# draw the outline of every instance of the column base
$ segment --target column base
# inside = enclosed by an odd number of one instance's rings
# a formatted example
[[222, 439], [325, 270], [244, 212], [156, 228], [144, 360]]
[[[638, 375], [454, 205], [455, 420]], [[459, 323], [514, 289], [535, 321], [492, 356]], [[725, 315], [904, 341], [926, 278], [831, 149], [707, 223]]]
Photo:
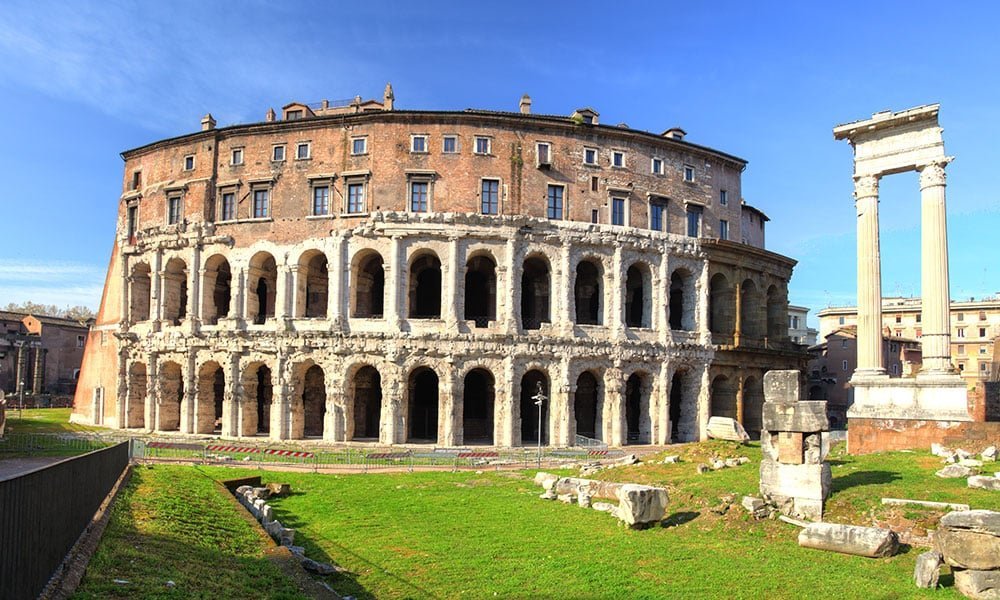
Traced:
[[850, 381], [851, 385], [862, 384], [867, 382], [888, 380], [889, 377], [885, 369], [881, 368], [873, 368], [871, 369], [856, 369], [852, 375]]

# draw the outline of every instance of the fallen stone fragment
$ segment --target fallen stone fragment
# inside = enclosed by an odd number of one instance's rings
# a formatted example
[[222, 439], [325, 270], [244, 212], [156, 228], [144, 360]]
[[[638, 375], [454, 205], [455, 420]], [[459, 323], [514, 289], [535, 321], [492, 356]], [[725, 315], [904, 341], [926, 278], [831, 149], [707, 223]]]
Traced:
[[579, 506], [585, 508], [589, 508], [592, 502], [592, 498], [590, 494], [583, 491], [581, 491], [577, 498], [577, 502]]
[[965, 478], [975, 474], [974, 470], [966, 466], [956, 464], [952, 464], [945, 467], [935, 473], [937, 477], [946, 478]]
[[891, 556], [895, 554], [899, 547], [898, 537], [894, 532], [888, 529], [818, 522], [809, 524], [799, 533], [798, 542], [800, 546], [809, 548], [832, 551], [854, 555], [874, 558]]
[[964, 596], [978, 600], [1000, 600], [1000, 570], [953, 570], [955, 586]]
[[253, 489], [253, 493], [256, 498], [267, 500], [270, 496], [270, 490], [266, 487], [257, 487]]
[[740, 442], [749, 441], [750, 437], [740, 423], [735, 419], [726, 417], [714, 416], [709, 419], [707, 429], [707, 433], [710, 438]]
[[251, 486], [247, 485], [243, 485], [236, 488], [235, 493], [237, 496], [241, 496], [247, 492], [248, 491], [252, 491], [253, 489]]
[[575, 503], [575, 496], [572, 494], [560, 494], [556, 497], [559, 501], [567, 504]]
[[293, 554], [299, 556], [304, 556], [305, 551], [304, 547], [293, 545], [288, 547], [289, 551]]
[[336, 569], [331, 565], [327, 563], [323, 563], [307, 558], [303, 558], [301, 564], [306, 570], [321, 575], [330, 575], [336, 573]]
[[762, 499], [748, 496], [743, 496], [741, 504], [748, 512], [750, 512], [754, 519], [759, 520], [770, 517], [773, 511], [772, 507], [769, 505]]
[[749, 457], [744, 456], [740, 456], [737, 460], [740, 465], [745, 464], [751, 462]]
[[663, 462], [665, 464], [672, 464], [681, 462], [681, 457], [678, 455], [669, 455], [664, 457]]
[[619, 460], [619, 464], [627, 466], [637, 464], [641, 462], [635, 454], [630, 454], [625, 456]]
[[938, 552], [933, 550], [920, 554], [917, 558], [914, 573], [914, 580], [916, 587], [933, 589], [937, 587], [943, 556]]
[[696, 472], [699, 474], [704, 474], [712, 470], [711, 469], [708, 465], [701, 463], [703, 464], [698, 464], [696, 467]]
[[967, 481], [968, 488], [974, 488], [995, 491], [1000, 491], [1000, 478], [996, 477], [978, 476], [970, 476]]
[[958, 460], [968, 459], [972, 457], [971, 453], [963, 449], [958, 448], [954, 452], [954, 453]]
[[617, 516], [632, 528], [640, 528], [649, 524], [660, 522], [664, 517], [668, 496], [667, 489], [635, 484], [625, 484], [618, 490], [619, 504], [617, 511]]
[[984, 510], [972, 510], [948, 513], [941, 518], [938, 529], [934, 536], [935, 549], [943, 554], [945, 562], [951, 566], [964, 569], [985, 570], [1000, 569], [1000, 512]]
[[594, 510], [602, 512], [613, 512], [616, 508], [614, 504], [609, 503], [605, 502], [593, 502], [590, 507]]
[[274, 520], [273, 509], [270, 505], [265, 504], [261, 510], [260, 518], [262, 522], [268, 522]]
[[714, 470], [720, 470], [726, 467], [726, 463], [718, 459], [713, 458], [711, 462], [711, 468]]
[[538, 498], [545, 500], [555, 500], [558, 496], [550, 489], [542, 493]]
[[880, 502], [884, 505], [896, 505], [900, 506], [907, 505], [913, 505], [957, 511], [966, 511], [970, 510], [969, 505], [956, 503], [952, 503], [928, 501], [908, 499], [890, 498], [882, 498]]
[[265, 485], [269, 491], [270, 496], [288, 496], [291, 492], [290, 484], [286, 483], [276, 483], [272, 482]]
[[963, 459], [958, 461], [958, 464], [962, 466], [979, 468], [983, 466], [983, 462], [979, 460], [968, 458], [970, 459]]
[[937, 443], [931, 443], [931, 451], [932, 455], [940, 457], [945, 458], [952, 455], [952, 452], [947, 448], [941, 444]]
[[544, 489], [546, 481], [551, 481], [553, 482], [559, 478], [559, 476], [552, 474], [544, 472], [537, 472], [534, 478], [534, 483], [543, 487]]
[[984, 449], [980, 455], [981, 460], [985, 462], [996, 462], [998, 455], [998, 450], [996, 446], [990, 446]]
[[724, 461], [726, 467], [728, 467], [732, 468], [740, 466], [741, 464], [737, 458], [729, 458]]
[[280, 545], [285, 546], [292, 546], [294, 543], [295, 529], [289, 528], [282, 528], [279, 536], [279, 540]]

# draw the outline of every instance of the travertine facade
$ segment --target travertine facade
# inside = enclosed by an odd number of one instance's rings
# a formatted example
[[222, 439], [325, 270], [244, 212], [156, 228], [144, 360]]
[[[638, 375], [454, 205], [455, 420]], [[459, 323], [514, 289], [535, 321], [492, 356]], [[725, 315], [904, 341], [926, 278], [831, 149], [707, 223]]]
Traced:
[[[289, 105], [263, 123], [217, 129], [207, 116], [201, 132], [127, 151], [117, 237], [98, 321], [89, 341], [73, 419], [125, 428], [282, 439], [314, 437], [331, 441], [432, 442], [446, 446], [535, 444], [574, 445], [579, 435], [616, 445], [702, 439], [709, 414], [735, 415], [759, 431], [763, 373], [772, 368], [798, 368], [804, 358], [787, 341], [787, 287], [794, 261], [759, 248], [715, 238], [741, 239], [740, 159], [686, 142], [675, 128], [662, 136], [599, 124], [595, 111], [580, 108], [570, 118], [530, 115], [530, 99], [522, 99], [521, 113], [399, 111], [389, 88], [383, 102], [357, 100], [349, 107]], [[539, 382], [546, 397], [541, 433], [533, 400]]]

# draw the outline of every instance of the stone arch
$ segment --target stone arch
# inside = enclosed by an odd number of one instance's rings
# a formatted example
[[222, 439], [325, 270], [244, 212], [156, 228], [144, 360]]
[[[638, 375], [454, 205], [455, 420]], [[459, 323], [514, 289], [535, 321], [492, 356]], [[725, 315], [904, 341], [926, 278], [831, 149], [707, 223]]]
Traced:
[[130, 307], [130, 319], [134, 322], [148, 321], [150, 317], [151, 279], [151, 271], [149, 265], [143, 261], [133, 266], [130, 277], [130, 288], [129, 293]]
[[208, 434], [221, 430], [223, 416], [225, 389], [225, 371], [218, 362], [213, 360], [203, 363], [198, 371], [196, 395], [197, 395], [197, 411], [195, 417], [195, 433]]
[[650, 399], [651, 395], [652, 379], [646, 372], [635, 371], [626, 379], [624, 398], [624, 409], [626, 425], [626, 444], [649, 444], [652, 440], [652, 415]]
[[743, 409], [743, 415], [742, 424], [744, 428], [753, 439], [759, 439], [763, 421], [762, 422], [763, 405], [765, 400], [762, 379], [754, 376], [749, 376], [743, 380], [743, 393], [742, 397]]
[[147, 369], [145, 364], [141, 362], [134, 362], [129, 368], [129, 378], [128, 382], [126, 427], [131, 428], [145, 428], [145, 405], [147, 393]]
[[220, 318], [225, 318], [230, 315], [232, 299], [232, 277], [231, 268], [227, 258], [220, 254], [215, 254], [205, 261], [203, 284], [202, 320], [205, 324], [212, 325], [217, 324]]
[[441, 263], [436, 254], [429, 250], [424, 250], [416, 253], [410, 263], [408, 292], [409, 302], [409, 318], [424, 319], [437, 319], [441, 317], [442, 286], [442, 274]]
[[412, 370], [407, 379], [407, 442], [435, 442], [437, 439], [440, 395], [438, 374], [431, 368], [426, 366], [420, 366]]
[[733, 336], [735, 328], [735, 295], [733, 287], [723, 273], [717, 273], [710, 279], [709, 294], [709, 328], [712, 333], [723, 336]]
[[731, 379], [724, 375], [719, 374], [712, 381], [710, 391], [710, 416], [719, 416], [737, 419], [737, 398], [736, 389]]
[[740, 310], [741, 336], [754, 340], [758, 340], [764, 338], [763, 324], [760, 319], [761, 313], [760, 299], [755, 282], [751, 279], [745, 279], [740, 286]]
[[682, 422], [686, 418], [690, 421], [690, 416], [684, 404], [684, 388], [685, 380], [688, 376], [686, 370], [678, 370], [673, 375], [671, 379], [669, 398], [669, 410], [668, 414], [671, 430], [670, 440], [672, 444], [682, 441]]
[[671, 272], [668, 305], [670, 329], [675, 330], [693, 331], [695, 327], [695, 312], [696, 300], [692, 273], [686, 269], [678, 268]]
[[463, 385], [463, 409], [462, 422], [464, 443], [477, 443], [493, 445], [494, 439], [495, 378], [491, 372], [483, 368], [474, 368], [465, 375]]
[[[521, 440], [523, 445], [535, 445], [541, 438], [541, 443], [546, 446], [549, 442], [549, 408], [551, 403], [550, 382], [547, 374], [540, 369], [531, 369], [522, 376], [520, 388], [520, 418]], [[541, 431], [539, 432], [538, 408], [534, 403], [533, 397], [538, 393], [539, 385], [547, 400], [543, 402], [541, 409]]]
[[248, 307], [247, 314], [250, 321], [255, 324], [264, 324], [266, 320], [274, 318], [277, 281], [277, 266], [274, 257], [266, 251], [262, 251], [255, 254], [249, 262], [248, 275], [247, 301]]
[[365, 249], [357, 252], [352, 260], [351, 275], [351, 316], [357, 318], [382, 318], [384, 312], [385, 278], [384, 262], [381, 254], [372, 249]]
[[487, 327], [489, 322], [496, 320], [496, 302], [497, 292], [496, 263], [490, 255], [485, 253], [480, 253], [470, 258], [467, 263], [465, 278], [465, 319], [475, 321], [476, 328]]
[[599, 440], [603, 440], [603, 392], [600, 378], [590, 371], [584, 371], [577, 378], [574, 396], [574, 420], [576, 435]]
[[382, 378], [379, 370], [370, 364], [356, 366], [349, 380], [349, 400], [352, 404], [353, 419], [350, 425], [351, 429], [348, 433], [348, 439], [378, 439], [380, 434], [380, 425], [383, 395], [382, 390]]
[[594, 259], [584, 259], [577, 264], [574, 282], [575, 323], [579, 324], [592, 325], [600, 325], [603, 320], [603, 301], [602, 286], [603, 270], [600, 262]]
[[177, 257], [173, 257], [167, 261], [164, 271], [162, 299], [163, 320], [170, 324], [177, 325], [187, 317], [188, 286], [188, 270], [185, 261]]
[[273, 392], [273, 375], [271, 367], [260, 361], [251, 363], [244, 369], [241, 384], [243, 395], [243, 420], [241, 435], [250, 436], [269, 433], [270, 429]]
[[324, 433], [324, 427], [326, 408], [326, 378], [323, 368], [316, 364], [311, 364], [304, 371], [302, 376], [301, 393], [295, 403], [301, 403], [302, 409], [302, 437], [322, 437]]
[[160, 388], [157, 422], [157, 431], [179, 431], [180, 427], [181, 406], [184, 395], [184, 384], [181, 365], [173, 361], [165, 361], [160, 365], [158, 377]]
[[772, 285], [768, 287], [766, 294], [766, 334], [769, 340], [773, 342], [785, 339], [788, 335], [787, 331], [787, 314], [788, 310], [784, 297], [777, 285]]
[[651, 328], [652, 288], [652, 277], [650, 268], [645, 262], [637, 261], [628, 268], [626, 274], [624, 307], [625, 311], [624, 319], [626, 326], [640, 328]]
[[551, 323], [550, 311], [551, 289], [551, 272], [549, 262], [543, 254], [536, 253], [529, 256], [525, 259], [522, 266], [521, 287], [521, 325], [523, 330], [532, 330], [539, 329], [542, 323]]
[[299, 259], [296, 280], [296, 298], [295, 315], [299, 317], [325, 319], [327, 315], [329, 292], [329, 270], [328, 260], [325, 254], [318, 250], [312, 249], [303, 252]]

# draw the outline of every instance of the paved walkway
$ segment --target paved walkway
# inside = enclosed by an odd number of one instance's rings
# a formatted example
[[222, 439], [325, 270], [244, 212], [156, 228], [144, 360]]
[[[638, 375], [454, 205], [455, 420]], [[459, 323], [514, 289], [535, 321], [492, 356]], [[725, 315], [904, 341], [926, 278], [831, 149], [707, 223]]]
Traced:
[[53, 457], [39, 457], [17, 458], [4, 459], [0, 460], [0, 481], [6, 480], [68, 458], [65, 456], [59, 456]]

